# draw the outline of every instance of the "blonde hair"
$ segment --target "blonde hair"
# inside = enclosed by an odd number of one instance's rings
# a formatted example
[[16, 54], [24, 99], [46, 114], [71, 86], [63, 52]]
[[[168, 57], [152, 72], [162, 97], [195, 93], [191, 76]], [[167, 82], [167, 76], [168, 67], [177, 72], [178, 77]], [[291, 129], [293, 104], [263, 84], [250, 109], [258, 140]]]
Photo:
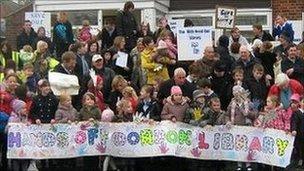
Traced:
[[119, 48], [120, 48], [120, 46], [121, 42], [125, 41], [125, 38], [121, 36], [116, 36], [118, 37], [115, 37], [113, 44], [114, 47]]
[[138, 97], [134, 89], [135, 88], [130, 87], [132, 86], [128, 86], [124, 88], [122, 92], [122, 94], [128, 94], [129, 98], [130, 96], [136, 99], [138, 99]]
[[66, 93], [62, 93], [59, 98], [59, 100], [60, 104], [64, 103], [66, 100], [70, 99], [71, 101], [71, 96], [70, 95]]
[[24, 45], [23, 48], [24, 53], [25, 52], [32, 53], [33, 52], [33, 48], [29, 45]]
[[57, 20], [60, 22], [66, 22], [68, 17], [67, 18], [67, 13], [65, 12], [60, 12], [58, 13], [57, 14]]
[[48, 48], [48, 44], [44, 41], [40, 40], [39, 42], [38, 40], [37, 47], [37, 52], [39, 52], [40, 53], [42, 48], [44, 48], [42, 47]]
[[121, 82], [125, 84], [126, 85], [127, 85], [127, 81], [122, 77], [124, 76], [118, 75], [117, 75], [113, 78], [111, 86], [113, 92], [114, 91], [117, 89], [119, 83]]
[[271, 102], [277, 104], [275, 106], [277, 107], [279, 104], [279, 98], [277, 96], [271, 95], [266, 98], [269, 99]]
[[83, 20], [82, 23], [83, 26], [89, 26], [90, 24], [89, 20]]

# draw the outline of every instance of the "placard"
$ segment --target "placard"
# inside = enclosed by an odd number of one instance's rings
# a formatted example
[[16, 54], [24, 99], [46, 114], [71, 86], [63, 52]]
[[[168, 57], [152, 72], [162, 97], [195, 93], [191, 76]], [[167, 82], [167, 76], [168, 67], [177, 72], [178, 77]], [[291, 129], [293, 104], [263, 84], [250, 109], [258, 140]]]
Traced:
[[236, 8], [232, 7], [224, 6], [216, 6], [216, 28], [221, 28], [225, 29], [228, 28], [232, 28], [236, 25], [235, 24]]
[[211, 27], [185, 27], [187, 28], [182, 28], [178, 30], [177, 36], [178, 54], [178, 60], [181, 61], [198, 60], [202, 58], [204, 49], [208, 46], [212, 46], [212, 31]]
[[30, 20], [32, 24], [32, 28], [37, 32], [38, 28], [40, 27], [44, 27], [46, 32], [46, 36], [49, 37], [51, 37], [51, 13], [47, 12], [26, 12], [25, 15], [25, 20]]
[[172, 20], [168, 20], [168, 23], [172, 32], [174, 33], [174, 36], [177, 36], [177, 32], [179, 28], [183, 28], [184, 27], [184, 23], [185, 19], [170, 19]]
[[77, 76], [76, 75], [72, 75], [55, 72], [49, 72], [48, 77], [50, 84], [51, 90], [53, 91], [54, 95], [59, 96], [63, 93], [65, 93], [71, 95], [78, 95], [79, 93], [79, 88], [80, 88]]
[[262, 129], [253, 127], [237, 126], [228, 127], [224, 125], [204, 128], [196, 127], [183, 123], [174, 123], [170, 121], [163, 121], [152, 124], [136, 123], [93, 123], [81, 122], [77, 124], [56, 124], [52, 125], [48, 124], [26, 126], [25, 124], [18, 124], [14, 123], [9, 125], [8, 140], [8, 148], [7, 157], [11, 159], [39, 159], [66, 158], [86, 156], [93, 156], [108, 155], [129, 158], [143, 157], [170, 156], [207, 160], [226, 160], [244, 162], [257, 162], [276, 166], [285, 167], [290, 163], [290, 159], [293, 147], [294, 137], [282, 131], [273, 129]]

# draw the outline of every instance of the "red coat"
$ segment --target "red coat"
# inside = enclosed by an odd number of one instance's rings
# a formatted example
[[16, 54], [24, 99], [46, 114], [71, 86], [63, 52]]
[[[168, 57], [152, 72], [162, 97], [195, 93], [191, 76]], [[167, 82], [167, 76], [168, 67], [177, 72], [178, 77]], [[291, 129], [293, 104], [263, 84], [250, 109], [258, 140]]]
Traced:
[[[304, 89], [300, 82], [299, 82], [296, 80], [290, 79], [289, 84], [289, 86], [292, 92], [292, 94], [299, 94], [300, 96], [304, 94]], [[274, 85], [270, 88], [268, 95], [268, 96], [270, 95], [274, 95], [278, 97], [280, 97], [280, 91], [281, 91], [279, 87], [280, 86]]]
[[9, 115], [11, 114], [12, 110], [11, 103], [14, 98], [13, 97], [10, 93], [6, 92], [7, 91], [0, 90], [0, 112], [4, 112]]

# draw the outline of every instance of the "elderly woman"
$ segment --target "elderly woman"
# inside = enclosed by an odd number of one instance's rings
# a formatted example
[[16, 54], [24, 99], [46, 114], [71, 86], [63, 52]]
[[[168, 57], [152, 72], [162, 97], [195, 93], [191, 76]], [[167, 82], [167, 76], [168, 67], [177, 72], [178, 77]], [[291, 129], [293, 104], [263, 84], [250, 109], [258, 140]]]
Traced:
[[297, 81], [289, 78], [286, 74], [282, 73], [281, 73], [277, 75], [275, 82], [275, 84], [270, 88], [268, 96], [269, 95], [274, 95], [278, 97], [283, 105], [284, 109], [286, 109], [288, 108], [290, 103], [289, 100], [293, 94], [296, 94], [303, 95], [304, 91], [303, 86]]

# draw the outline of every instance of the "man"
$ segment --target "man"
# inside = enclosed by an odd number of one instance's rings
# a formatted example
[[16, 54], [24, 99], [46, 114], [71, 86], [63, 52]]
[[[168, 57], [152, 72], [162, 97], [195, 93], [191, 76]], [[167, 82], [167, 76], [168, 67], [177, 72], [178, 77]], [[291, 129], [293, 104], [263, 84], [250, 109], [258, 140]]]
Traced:
[[77, 58], [75, 54], [73, 52], [69, 51], [65, 52], [62, 56], [62, 63], [58, 64], [55, 68], [54, 71], [57, 72], [65, 74], [74, 75], [75, 75], [74, 71], [76, 64], [76, 58]]
[[163, 30], [169, 30], [171, 32], [171, 36], [172, 40], [174, 40], [174, 36], [175, 37], [173, 32], [172, 32], [170, 27], [168, 23], [168, 21], [165, 17], [161, 17], [158, 22], [158, 28], [159, 26], [158, 30], [155, 31], [153, 38], [156, 43], [158, 38]]
[[17, 50], [20, 51], [23, 47], [24, 45], [28, 45], [32, 46], [33, 49], [35, 49], [35, 47], [33, 47], [35, 39], [37, 38], [37, 34], [36, 33], [32, 27], [32, 25], [31, 21], [27, 20], [24, 23], [22, 32], [17, 36]]
[[285, 33], [289, 39], [289, 41], [291, 41], [292, 42], [294, 38], [294, 31], [292, 27], [292, 24], [291, 24], [286, 21], [287, 19], [281, 15], [278, 15], [276, 18], [276, 22], [275, 20], [276, 25], [273, 30], [273, 36], [274, 38], [278, 37], [279, 38], [282, 33]]
[[259, 63], [256, 58], [252, 57], [252, 56], [247, 46], [242, 45], [240, 48], [239, 53], [240, 53], [240, 57], [234, 64], [232, 68], [233, 69], [237, 67], [241, 67], [244, 71], [244, 80], [245, 80], [251, 77], [252, 75], [253, 66], [258, 63]]
[[253, 25], [253, 32], [255, 37], [253, 38], [253, 42], [256, 39], [260, 39], [262, 42], [267, 41], [274, 41], [274, 39], [270, 34], [265, 31], [264, 32], [261, 24], [255, 24], [257, 25]]
[[241, 45], [243, 45], [248, 46], [249, 44], [246, 38], [241, 35], [239, 28], [235, 27], [231, 29], [231, 34], [229, 38], [229, 50], [230, 48], [232, 43], [236, 42], [240, 44]]
[[281, 63], [281, 69], [283, 73], [287, 74], [289, 78], [294, 79], [298, 81], [302, 84], [304, 84], [304, 61], [298, 57], [297, 56], [297, 46], [295, 45], [291, 45], [288, 49], [288, 55]]
[[161, 104], [163, 101], [163, 100], [170, 96], [170, 91], [172, 86], [178, 85], [182, 90], [183, 96], [185, 96], [189, 98], [190, 99], [192, 99], [192, 95], [194, 90], [195, 90], [195, 85], [191, 83], [186, 80], [186, 73], [184, 69], [182, 68], [178, 68], [174, 70], [174, 74], [173, 78], [168, 80], [164, 82], [160, 85], [158, 94], [158, 98]]
[[280, 45], [276, 46], [273, 51], [274, 51], [275, 54], [280, 57], [283, 58], [287, 57], [287, 50], [290, 45], [292, 45], [292, 41], [291, 43], [287, 35], [285, 34], [287, 33], [282, 33], [279, 37]]
[[123, 11], [119, 11], [116, 19], [116, 23], [117, 35], [120, 36], [124, 36], [126, 41], [126, 48], [127, 52], [129, 52], [136, 46], [137, 34], [138, 30], [137, 29], [137, 23], [134, 14], [132, 13], [134, 10], [134, 6], [133, 2], [129, 1], [127, 1], [124, 6], [124, 7]]
[[99, 40], [102, 40], [102, 49], [109, 49], [113, 44], [114, 38], [117, 36], [117, 32], [115, 24], [114, 19], [111, 18], [106, 20], [105, 26], [102, 30], [97, 36]]
[[201, 71], [199, 77], [201, 78], [205, 78], [213, 72], [213, 68], [216, 61], [215, 57], [214, 48], [211, 46], [207, 46], [204, 51], [203, 55], [204, 55], [202, 59], [199, 60], [194, 62], [199, 67]]

